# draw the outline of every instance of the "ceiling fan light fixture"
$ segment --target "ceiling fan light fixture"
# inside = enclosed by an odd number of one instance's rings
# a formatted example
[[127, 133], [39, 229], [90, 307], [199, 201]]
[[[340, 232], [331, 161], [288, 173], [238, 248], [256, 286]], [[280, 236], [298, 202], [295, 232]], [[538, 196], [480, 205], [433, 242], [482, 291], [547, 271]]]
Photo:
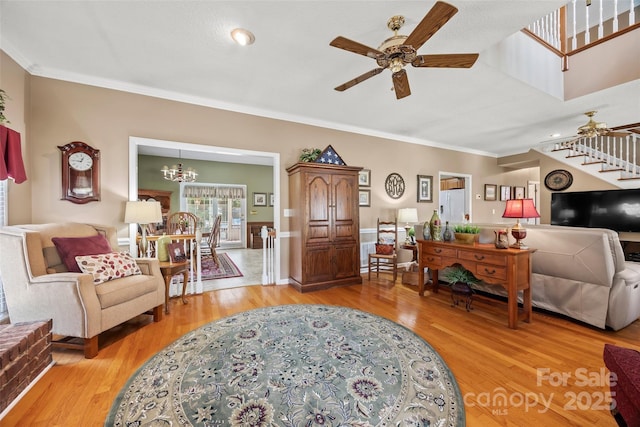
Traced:
[[604, 135], [610, 132], [610, 130], [605, 122], [596, 122], [593, 118], [597, 111], [590, 111], [585, 113], [586, 116], [589, 117], [589, 121], [584, 125], [578, 128], [577, 134], [584, 137], [595, 137]]
[[241, 28], [237, 28], [231, 31], [231, 36], [234, 41], [241, 46], [245, 46], [253, 44], [255, 41], [255, 37], [253, 33], [248, 30]]

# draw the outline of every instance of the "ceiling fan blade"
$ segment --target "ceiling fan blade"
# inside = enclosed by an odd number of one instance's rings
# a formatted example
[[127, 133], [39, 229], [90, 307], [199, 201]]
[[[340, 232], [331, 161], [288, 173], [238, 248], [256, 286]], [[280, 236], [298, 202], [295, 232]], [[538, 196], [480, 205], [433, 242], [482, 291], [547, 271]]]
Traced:
[[604, 136], [617, 137], [625, 137], [629, 135], [629, 133], [627, 132], [609, 132], [604, 135]]
[[381, 67], [372, 70], [357, 77], [335, 88], [336, 91], [343, 91], [352, 87], [372, 77], [381, 73], [385, 69]]
[[612, 126], [611, 130], [619, 130], [635, 128], [640, 128], [640, 123], [632, 123], [630, 124], [613, 127]]
[[369, 57], [374, 59], [380, 55], [385, 55], [380, 50], [375, 49], [354, 41], [347, 39], [341, 36], [337, 36], [334, 40], [331, 41], [330, 45], [338, 48]]
[[434, 67], [457, 68], [468, 68], [472, 67], [480, 54], [474, 53], [476, 54], [442, 54], [418, 55], [412, 63], [413, 67]]
[[402, 69], [402, 70], [392, 74], [392, 78], [397, 99], [400, 99], [410, 95], [411, 93], [410, 89], [407, 75], [406, 70]]
[[407, 38], [404, 43], [406, 45], [412, 45], [416, 51], [446, 23], [453, 16], [458, 12], [457, 8], [451, 5], [441, 1], [438, 1], [431, 9], [418, 25]]

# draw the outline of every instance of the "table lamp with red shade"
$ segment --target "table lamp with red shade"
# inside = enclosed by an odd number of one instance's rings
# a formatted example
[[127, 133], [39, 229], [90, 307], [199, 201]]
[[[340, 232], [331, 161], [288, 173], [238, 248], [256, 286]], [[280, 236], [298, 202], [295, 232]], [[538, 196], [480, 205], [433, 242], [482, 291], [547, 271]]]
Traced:
[[502, 216], [504, 218], [516, 218], [517, 222], [511, 231], [512, 235], [516, 240], [515, 244], [511, 245], [512, 248], [523, 249], [529, 248], [521, 242], [526, 236], [526, 230], [520, 223], [520, 219], [525, 218], [539, 218], [540, 216], [534, 204], [533, 199], [513, 199], [506, 201], [505, 211]]

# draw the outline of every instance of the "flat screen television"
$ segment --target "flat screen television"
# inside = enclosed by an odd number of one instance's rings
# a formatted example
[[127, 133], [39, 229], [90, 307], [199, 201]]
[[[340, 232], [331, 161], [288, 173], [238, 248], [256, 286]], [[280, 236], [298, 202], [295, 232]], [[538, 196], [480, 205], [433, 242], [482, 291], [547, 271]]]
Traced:
[[623, 189], [621, 190], [591, 191], [580, 192], [552, 193], [551, 204], [551, 225], [559, 225], [581, 227], [604, 228], [610, 229], [620, 232], [640, 232], [640, 189]]

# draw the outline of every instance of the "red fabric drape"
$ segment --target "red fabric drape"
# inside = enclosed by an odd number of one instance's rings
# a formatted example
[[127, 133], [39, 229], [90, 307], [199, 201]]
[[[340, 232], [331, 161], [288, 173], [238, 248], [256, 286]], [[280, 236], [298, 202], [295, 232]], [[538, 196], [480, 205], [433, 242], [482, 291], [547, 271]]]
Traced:
[[27, 180], [26, 172], [24, 166], [21, 150], [21, 141], [19, 133], [0, 124], [0, 180], [4, 180], [11, 178], [18, 184]]

